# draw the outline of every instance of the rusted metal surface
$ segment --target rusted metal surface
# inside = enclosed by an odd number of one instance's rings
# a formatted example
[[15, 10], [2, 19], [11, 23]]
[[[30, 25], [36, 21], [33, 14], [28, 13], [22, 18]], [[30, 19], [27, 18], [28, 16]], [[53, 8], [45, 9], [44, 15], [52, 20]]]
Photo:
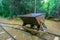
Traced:
[[[42, 25], [40, 24], [44, 23], [45, 15], [44, 13], [32, 13], [30, 14], [21, 15], [19, 16], [23, 21], [23, 26], [27, 24], [31, 24], [32, 28], [35, 24], [37, 27], [39, 31], [40, 27], [42, 31], [43, 30]], [[41, 22], [42, 22], [43, 23], [41, 23]]]
[[20, 15], [20, 17], [23, 21], [24, 23], [29, 24], [40, 25], [40, 22], [44, 20], [45, 16], [45, 14], [41, 13], [36, 13], [38, 14], [30, 13], [32, 14]]

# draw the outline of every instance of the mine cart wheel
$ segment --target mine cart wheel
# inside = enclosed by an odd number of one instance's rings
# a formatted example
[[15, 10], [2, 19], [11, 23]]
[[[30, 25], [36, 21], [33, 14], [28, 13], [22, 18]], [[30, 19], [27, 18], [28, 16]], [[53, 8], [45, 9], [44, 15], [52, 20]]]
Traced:
[[37, 31], [41, 30], [40, 29], [40, 25], [37, 26]]
[[34, 29], [34, 24], [33, 26], [32, 23], [30, 28]]
[[42, 24], [44, 28], [47, 28], [45, 24], [43, 22]]
[[24, 22], [22, 26], [25, 26], [27, 24], [25, 23]]
[[42, 31], [47, 31], [47, 29], [46, 25], [42, 22], [41, 21], [40, 28]]

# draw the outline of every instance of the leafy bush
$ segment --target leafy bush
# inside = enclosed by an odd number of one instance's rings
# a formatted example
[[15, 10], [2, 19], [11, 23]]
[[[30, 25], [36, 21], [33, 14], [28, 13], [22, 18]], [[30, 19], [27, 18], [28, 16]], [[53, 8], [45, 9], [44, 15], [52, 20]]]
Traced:
[[[17, 16], [18, 15], [30, 13], [33, 13], [34, 11], [34, 0], [2, 0], [2, 2], [0, 4], [1, 4], [0, 7], [0, 15], [4, 17], [13, 17], [15, 14]], [[60, 2], [59, 4], [60, 1], [58, 0], [59, 1], [53, 0], [48, 0], [48, 2], [44, 2], [44, 0], [38, 0], [36, 1], [37, 3], [37, 7], [36, 5], [37, 11], [36, 10], [37, 13], [42, 12], [46, 13], [46, 17], [49, 17], [54, 15], [55, 18], [56, 14], [55, 16], [56, 12], [56, 9], [58, 13], [56, 13], [60, 15], [60, 4], [59, 6]]]

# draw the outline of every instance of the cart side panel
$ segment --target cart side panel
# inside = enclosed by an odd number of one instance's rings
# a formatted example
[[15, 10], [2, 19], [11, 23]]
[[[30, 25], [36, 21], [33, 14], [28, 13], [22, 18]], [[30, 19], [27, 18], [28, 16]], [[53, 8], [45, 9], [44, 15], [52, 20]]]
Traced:
[[40, 22], [44, 22], [45, 18], [45, 15], [41, 15], [41, 16], [36, 17], [36, 19], [39, 25], [40, 25]]
[[23, 23], [35, 25], [38, 25], [38, 23], [36, 19], [34, 18], [36, 17], [21, 17], [21, 18], [23, 21]]

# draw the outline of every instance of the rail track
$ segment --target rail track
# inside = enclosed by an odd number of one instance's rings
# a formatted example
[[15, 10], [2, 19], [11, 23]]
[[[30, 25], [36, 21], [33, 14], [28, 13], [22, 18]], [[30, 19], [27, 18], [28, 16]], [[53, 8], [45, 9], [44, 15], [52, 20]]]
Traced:
[[[10, 37], [14, 40], [16, 40], [16, 38], [14, 38], [14, 37], [9, 31], [4, 28], [5, 27], [13, 28], [14, 29], [24, 31], [24, 29], [14, 27], [15, 25], [16, 27], [16, 25], [20, 27], [21, 26], [22, 28], [22, 25], [14, 24], [4, 23], [0, 22], [0, 26]], [[46, 33], [59, 37], [60, 37], [60, 35], [52, 33], [47, 31]], [[44, 40], [48, 40], [47, 39], [42, 37], [38, 35], [35, 35]]]

